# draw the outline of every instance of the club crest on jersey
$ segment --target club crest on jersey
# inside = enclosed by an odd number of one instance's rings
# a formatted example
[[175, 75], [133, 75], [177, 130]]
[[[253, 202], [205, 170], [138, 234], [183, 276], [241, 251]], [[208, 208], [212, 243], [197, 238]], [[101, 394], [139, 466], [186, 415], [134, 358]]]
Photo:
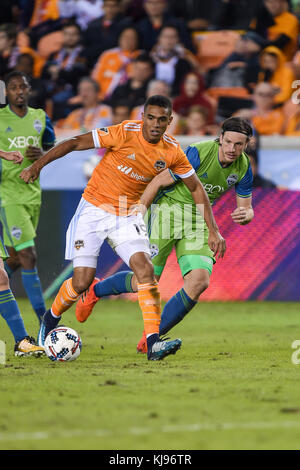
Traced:
[[232, 174], [228, 176], [227, 180], [228, 186], [232, 186], [232, 185], [237, 183], [238, 179], [238, 175], [236, 174]]
[[35, 130], [39, 133], [41, 132], [42, 128], [42, 124], [40, 120], [38, 119], [37, 118], [34, 122], [33, 126]]
[[84, 247], [84, 241], [82, 240], [76, 240], [74, 244], [75, 249], [78, 250], [79, 250], [79, 249]]
[[14, 226], [11, 229], [11, 235], [18, 240], [20, 240], [22, 234], [22, 230], [18, 227]]
[[165, 169], [166, 167], [166, 162], [162, 160], [157, 160], [154, 165], [154, 167], [157, 171], [161, 171]]

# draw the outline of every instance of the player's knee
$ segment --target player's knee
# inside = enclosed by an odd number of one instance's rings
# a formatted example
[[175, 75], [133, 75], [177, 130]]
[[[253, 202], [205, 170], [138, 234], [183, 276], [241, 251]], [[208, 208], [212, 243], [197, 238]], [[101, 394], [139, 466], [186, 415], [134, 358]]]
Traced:
[[194, 272], [192, 276], [190, 277], [188, 281], [189, 291], [193, 292], [193, 296], [195, 299], [197, 298], [208, 288], [209, 284], [209, 276], [207, 272], [207, 274], [199, 273]]
[[93, 280], [94, 279], [85, 278], [81, 278], [79, 279], [73, 278], [72, 283], [73, 289], [79, 294], [81, 294], [87, 290], [91, 284]]
[[9, 283], [9, 279], [7, 274], [4, 268], [0, 268], [0, 291], [9, 289], [10, 288]]
[[136, 277], [138, 283], [145, 283], [154, 281], [154, 270], [153, 265], [149, 256], [144, 253], [137, 253], [130, 258], [130, 266], [134, 273]]
[[37, 261], [37, 257], [36, 252], [34, 247], [29, 247], [27, 248], [19, 251], [18, 254], [19, 260], [21, 264], [24, 269], [34, 269], [36, 265]]

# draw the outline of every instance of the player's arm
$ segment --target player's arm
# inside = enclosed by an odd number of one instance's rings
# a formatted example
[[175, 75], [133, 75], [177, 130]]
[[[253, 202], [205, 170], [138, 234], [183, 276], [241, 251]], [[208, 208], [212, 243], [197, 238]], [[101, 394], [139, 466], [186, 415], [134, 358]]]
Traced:
[[253, 179], [252, 170], [249, 162], [248, 168], [244, 176], [239, 183], [236, 184], [236, 200], [237, 206], [235, 210], [230, 214], [234, 222], [241, 225], [245, 225], [252, 221], [254, 216], [254, 212], [252, 206], [252, 185]]
[[12, 161], [16, 164], [21, 164], [23, 160], [24, 157], [23, 156], [19, 151], [14, 151], [8, 152], [0, 150], [0, 158], [2, 158], [8, 161]]
[[231, 213], [231, 216], [234, 222], [241, 225], [245, 225], [249, 223], [250, 223], [254, 216], [254, 211], [252, 205], [252, 198], [251, 196], [246, 198], [240, 197], [237, 194], [236, 198], [237, 206], [235, 210]]
[[213, 214], [209, 199], [207, 194], [201, 182], [195, 172], [190, 176], [182, 179], [183, 182], [187, 187], [190, 191], [197, 208], [204, 219], [206, 223], [209, 230], [208, 244], [213, 252], [215, 257], [218, 253], [218, 258], [223, 257], [225, 253], [226, 249], [226, 245], [225, 240], [221, 235]]
[[140, 202], [140, 211], [144, 214], [150, 206], [159, 190], [165, 187], [169, 186], [175, 182], [169, 170], [167, 169], [156, 176], [147, 186], [144, 192], [141, 197]]
[[47, 152], [32, 164], [21, 172], [20, 177], [27, 183], [35, 181], [39, 176], [40, 172], [44, 166], [55, 160], [64, 156], [69, 153], [74, 151], [85, 150], [94, 148], [94, 142], [92, 132], [87, 133], [75, 136], [60, 143], [55, 146]]

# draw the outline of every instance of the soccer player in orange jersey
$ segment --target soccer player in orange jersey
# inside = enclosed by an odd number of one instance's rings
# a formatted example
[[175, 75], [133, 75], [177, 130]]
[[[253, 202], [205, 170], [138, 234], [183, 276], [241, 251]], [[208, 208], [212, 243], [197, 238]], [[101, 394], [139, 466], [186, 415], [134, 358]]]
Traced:
[[131, 209], [137, 204], [147, 184], [161, 171], [168, 168], [181, 177], [190, 191], [195, 202], [203, 214], [209, 230], [209, 245], [215, 254], [223, 255], [225, 251], [225, 241], [220, 234], [211, 209], [208, 197], [193, 168], [176, 140], [165, 132], [172, 119], [172, 106], [170, 100], [160, 95], [154, 95], [146, 101], [142, 121], [125, 121], [121, 124], [105, 128], [96, 129], [91, 132], [74, 137], [59, 144], [22, 172], [21, 177], [28, 184], [36, 179], [45, 165], [75, 150], [84, 150], [94, 148], [107, 148], [106, 153], [94, 171], [67, 231], [66, 242], [66, 258], [73, 261], [73, 277], [63, 283], [50, 310], [45, 313], [39, 333], [39, 343], [42, 345], [48, 332], [56, 327], [63, 312], [70, 308], [87, 289], [93, 289], [98, 256], [103, 242], [107, 239], [116, 252], [136, 275], [138, 286], [138, 299], [142, 311], [148, 351], [148, 360], [159, 360], [170, 354], [174, 354], [181, 347], [181, 340], [164, 341], [159, 338], [159, 329], [161, 309], [159, 293], [150, 256], [150, 247], [146, 228], [141, 212], [135, 212]]

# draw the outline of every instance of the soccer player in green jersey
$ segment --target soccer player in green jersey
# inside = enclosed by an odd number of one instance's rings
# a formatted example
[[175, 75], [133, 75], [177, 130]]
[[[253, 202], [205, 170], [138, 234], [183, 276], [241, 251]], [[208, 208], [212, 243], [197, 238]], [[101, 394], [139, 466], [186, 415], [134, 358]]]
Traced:
[[8, 249], [9, 257], [5, 262], [5, 268], [9, 278], [17, 268], [21, 268], [22, 281], [29, 300], [39, 320], [46, 311], [39, 277], [36, 265], [37, 259], [34, 239], [39, 218], [41, 202], [41, 189], [38, 179], [33, 185], [26, 185], [19, 177], [21, 171], [43, 155], [43, 151], [53, 147], [55, 140], [54, 130], [48, 117], [42, 109], [35, 109], [27, 106], [30, 92], [29, 80], [23, 72], [11, 72], [5, 80], [7, 100], [8, 104], [0, 110], [0, 148], [6, 151], [19, 151], [24, 157], [23, 162], [18, 167], [8, 160], [1, 160], [0, 167], [0, 217], [4, 230], [4, 242]]
[[[0, 313], [6, 322], [14, 337], [15, 343], [14, 352], [16, 356], [26, 356], [33, 355], [38, 356], [44, 354], [44, 349], [36, 345], [34, 339], [28, 335], [26, 330], [16, 301], [10, 288], [8, 276], [4, 268], [3, 260], [8, 259], [8, 254], [2, 240], [0, 235]], [[23, 156], [19, 151], [5, 152], [0, 150], [0, 158], [15, 164], [21, 164], [23, 160]]]
[[[155, 204], [151, 208], [151, 215], [149, 223], [149, 233], [155, 277], [159, 280], [171, 251], [174, 246], [184, 282], [184, 287], [168, 301], [162, 313], [159, 332], [164, 335], [185, 316], [196, 304], [199, 297], [207, 288], [215, 259], [207, 241], [208, 234], [206, 225], [191, 197], [185, 187], [171, 171], [165, 170], [148, 185], [141, 199], [141, 203], [148, 208], [156, 195]], [[249, 223], [254, 217], [252, 206], [252, 175], [250, 163], [245, 151], [252, 134], [252, 129], [248, 122], [238, 117], [228, 119], [222, 124], [221, 134], [218, 139], [195, 143], [187, 148], [186, 154], [208, 194], [211, 204], [231, 187], [235, 187], [237, 207], [233, 210], [231, 217], [234, 222], [243, 225]], [[100, 297], [128, 292], [136, 292], [136, 280], [132, 272], [124, 270], [100, 282], [96, 280], [86, 293], [78, 302], [76, 308], [76, 316], [79, 321], [85, 321]], [[146, 353], [146, 343], [144, 338], [138, 343], [138, 351]]]

